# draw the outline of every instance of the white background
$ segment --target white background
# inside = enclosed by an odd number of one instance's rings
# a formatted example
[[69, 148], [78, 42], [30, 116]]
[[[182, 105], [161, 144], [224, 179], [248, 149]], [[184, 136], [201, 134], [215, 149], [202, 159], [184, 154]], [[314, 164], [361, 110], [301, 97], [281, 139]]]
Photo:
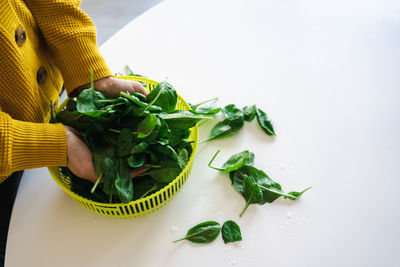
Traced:
[[[220, 106], [233, 103], [239, 106], [254, 104], [265, 110], [272, 120], [278, 137], [274, 139], [265, 135], [255, 121], [247, 123], [239, 134], [226, 140], [214, 141], [200, 145], [190, 177], [180, 193], [165, 207], [145, 217], [123, 220], [105, 218], [88, 212], [73, 201], [53, 182], [46, 169], [26, 170], [17, 198], [12, 218], [7, 250], [6, 266], [298, 266], [400, 266], [398, 245], [400, 217], [398, 206], [400, 131], [400, 87], [400, 4], [396, 1], [210, 1], [166, 0], [129, 24], [102, 46], [102, 52], [113, 72], [122, 71], [125, 64], [129, 64], [133, 70], [155, 80], [162, 80], [167, 76], [183, 98], [192, 103], [218, 96]], [[242, 218], [237, 217], [246, 202], [232, 187], [227, 175], [207, 168], [207, 163], [218, 148], [222, 149], [214, 165], [220, 165], [232, 154], [248, 149], [255, 153], [255, 167], [262, 169], [288, 192], [314, 186], [297, 201], [280, 199], [264, 206], [251, 205]], [[215, 220], [221, 223], [233, 219], [241, 226], [243, 241], [225, 245], [220, 237], [210, 245], [196, 245], [186, 242], [171, 244], [173, 240], [182, 237], [191, 226], [206, 220]], [[205, 139], [215, 121], [200, 127], [200, 139]]]

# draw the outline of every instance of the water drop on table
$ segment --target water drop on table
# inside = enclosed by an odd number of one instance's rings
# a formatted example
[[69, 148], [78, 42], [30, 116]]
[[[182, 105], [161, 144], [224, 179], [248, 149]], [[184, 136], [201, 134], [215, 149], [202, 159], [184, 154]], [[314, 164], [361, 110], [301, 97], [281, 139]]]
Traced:
[[291, 212], [288, 212], [286, 216], [288, 218], [286, 219], [291, 219], [293, 215]]
[[237, 263], [237, 261], [235, 260], [231, 260], [231, 264], [234, 265], [238, 264]]

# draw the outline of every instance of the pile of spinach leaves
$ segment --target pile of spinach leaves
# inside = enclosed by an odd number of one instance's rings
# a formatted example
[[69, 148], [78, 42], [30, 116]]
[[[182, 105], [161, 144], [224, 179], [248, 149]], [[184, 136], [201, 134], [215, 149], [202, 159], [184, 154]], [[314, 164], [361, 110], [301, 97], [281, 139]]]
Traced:
[[285, 198], [285, 199], [296, 200], [305, 192], [312, 187], [309, 187], [300, 192], [294, 191], [287, 193], [283, 192], [281, 185], [272, 180], [264, 171], [253, 167], [254, 157], [254, 153], [250, 152], [247, 150], [234, 154], [219, 168], [211, 166], [212, 163], [220, 151], [219, 149], [212, 158], [208, 165], [211, 168], [228, 173], [232, 184], [236, 191], [242, 195], [246, 201], [245, 206], [240, 214], [240, 218], [247, 209], [250, 204], [256, 204], [263, 205], [266, 203], [271, 203], [281, 196]]
[[[93, 82], [93, 73], [91, 69], [91, 87], [80, 92], [77, 98], [69, 99], [65, 106], [52, 118], [52, 122], [59, 122], [74, 128], [79, 132], [81, 138], [92, 152], [96, 174], [100, 177], [95, 184], [76, 177], [68, 168], [62, 168], [63, 174], [71, 177], [71, 190], [79, 195], [98, 202], [125, 203], [144, 197], [160, 189], [170, 182], [184, 169], [192, 152], [192, 141], [189, 141], [190, 129], [200, 121], [212, 117], [188, 111], [176, 110], [177, 94], [172, 85], [165, 81], [161, 82], [146, 96], [136, 93], [121, 92], [117, 98], [110, 98], [106, 94], [94, 89]], [[135, 179], [131, 178], [130, 171], [148, 167], [149, 170]], [[98, 183], [102, 178], [105, 183]]]

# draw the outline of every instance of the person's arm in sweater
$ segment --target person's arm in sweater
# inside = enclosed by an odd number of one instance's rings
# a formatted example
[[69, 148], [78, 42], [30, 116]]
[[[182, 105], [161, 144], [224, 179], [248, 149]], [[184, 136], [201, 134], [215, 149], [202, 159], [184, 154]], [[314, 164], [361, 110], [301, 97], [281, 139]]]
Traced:
[[[121, 90], [130, 92], [134, 91], [146, 94], [145, 90], [139, 83], [119, 80], [113, 77], [98, 49], [96, 42], [96, 34], [95, 27], [87, 15], [79, 9], [80, 1], [30, 0], [25, 0], [51, 51], [52, 55], [61, 71], [68, 94], [75, 95], [89, 83], [89, 69], [93, 67], [96, 89], [107, 92], [113, 96], [118, 95]], [[2, 150], [0, 154], [0, 176], [5, 177], [18, 170], [49, 166], [67, 166], [74, 171], [76, 175], [91, 180], [96, 180], [91, 154], [85, 145], [77, 137], [73, 130], [60, 124], [48, 124], [24, 122], [12, 119], [8, 114], [0, 111], [0, 146]]]

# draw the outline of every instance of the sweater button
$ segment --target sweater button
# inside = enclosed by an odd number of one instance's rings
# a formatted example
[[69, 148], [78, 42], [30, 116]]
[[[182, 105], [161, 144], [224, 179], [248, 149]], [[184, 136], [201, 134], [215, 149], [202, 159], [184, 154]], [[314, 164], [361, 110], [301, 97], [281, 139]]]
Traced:
[[18, 46], [23, 46], [26, 40], [26, 33], [24, 29], [20, 27], [16, 29], [15, 34], [15, 40]]
[[40, 67], [37, 73], [37, 81], [39, 85], [43, 85], [45, 81], [47, 76], [47, 72], [45, 68], [44, 67]]

